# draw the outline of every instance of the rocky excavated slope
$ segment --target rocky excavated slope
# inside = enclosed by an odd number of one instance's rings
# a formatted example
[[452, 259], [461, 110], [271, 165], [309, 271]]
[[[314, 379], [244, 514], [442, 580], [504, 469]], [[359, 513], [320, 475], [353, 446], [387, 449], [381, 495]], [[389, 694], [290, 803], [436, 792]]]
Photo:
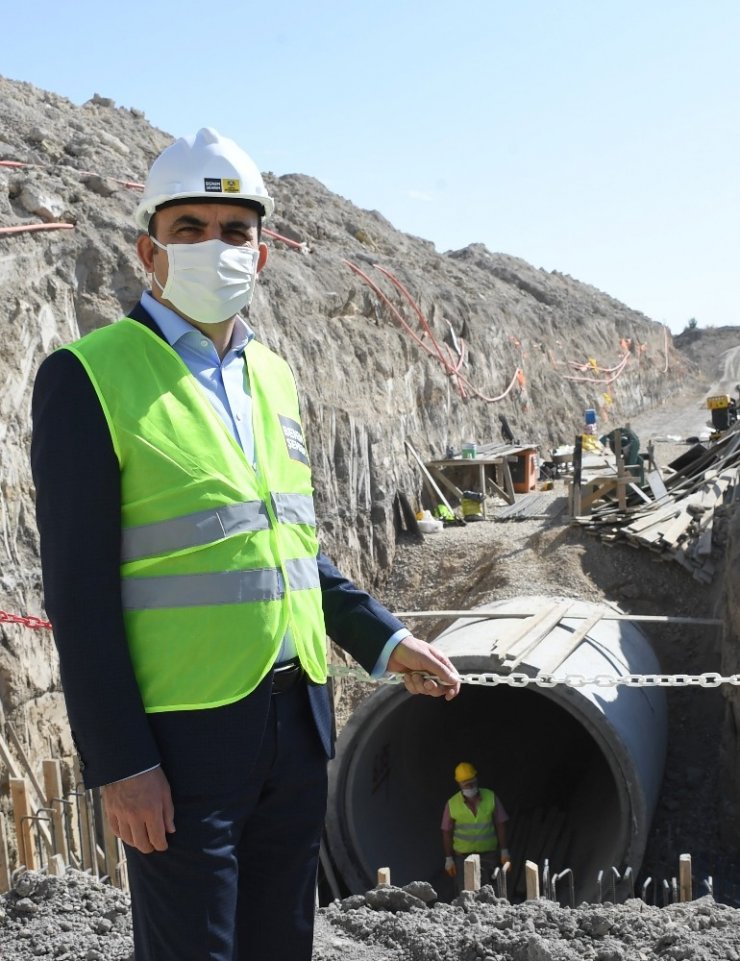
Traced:
[[[690, 368], [662, 326], [566, 273], [547, 272], [478, 244], [441, 255], [430, 242], [398, 232], [379, 212], [359, 210], [308, 176], [266, 177], [278, 208], [271, 229], [301, 244], [298, 248], [273, 239], [270, 262], [258, 286], [250, 318], [260, 337], [287, 357], [294, 367], [301, 390], [315, 476], [324, 548], [346, 572], [369, 586], [382, 585], [395, 553], [394, 502], [399, 489], [414, 498], [422, 491], [419, 469], [403, 443], [409, 440], [422, 456], [439, 455], [467, 440], [500, 441], [499, 414], [505, 414], [518, 439], [549, 447], [572, 440], [587, 407], [596, 407], [607, 425], [670, 396]], [[135, 230], [132, 215], [149, 163], [172, 137], [152, 127], [139, 110], [121, 108], [98, 94], [80, 107], [51, 92], [0, 77], [0, 332], [2, 336], [0, 415], [0, 610], [41, 613], [43, 606], [28, 456], [32, 381], [40, 361], [55, 347], [120, 316], [135, 303], [146, 281], [134, 255]], [[50, 635], [13, 628], [4, 632], [0, 655], [0, 688], [3, 713], [29, 732], [31, 754], [59, 745], [56, 720], [60, 695]], [[3, 234], [8, 227], [62, 222], [72, 228]], [[427, 334], [410, 301], [377, 267], [389, 270], [404, 286], [430, 326]], [[365, 272], [394, 309], [351, 268], [348, 260]], [[460, 365], [467, 387], [449, 370]]]

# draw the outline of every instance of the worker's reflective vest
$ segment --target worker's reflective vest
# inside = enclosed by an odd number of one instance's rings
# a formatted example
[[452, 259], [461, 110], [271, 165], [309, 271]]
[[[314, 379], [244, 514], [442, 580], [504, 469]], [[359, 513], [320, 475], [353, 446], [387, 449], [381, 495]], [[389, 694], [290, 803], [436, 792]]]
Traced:
[[253, 339], [245, 351], [258, 472], [254, 469], [184, 362], [164, 340], [136, 321], [127, 318], [90, 334], [68, 347], [83, 363], [100, 400], [120, 467], [122, 526], [122, 599], [130, 655], [147, 712], [210, 708], [231, 703], [252, 692], [270, 669], [289, 628], [301, 662], [310, 678], [322, 684], [326, 678], [326, 640], [316, 556], [318, 550], [310, 470], [300, 419], [295, 382], [287, 363]]
[[468, 807], [461, 792], [456, 793], [448, 802], [450, 815], [454, 821], [453, 850], [459, 854], [481, 853], [496, 850], [498, 846], [498, 840], [493, 821], [495, 802], [494, 792], [480, 787], [479, 792], [481, 798], [475, 815]]

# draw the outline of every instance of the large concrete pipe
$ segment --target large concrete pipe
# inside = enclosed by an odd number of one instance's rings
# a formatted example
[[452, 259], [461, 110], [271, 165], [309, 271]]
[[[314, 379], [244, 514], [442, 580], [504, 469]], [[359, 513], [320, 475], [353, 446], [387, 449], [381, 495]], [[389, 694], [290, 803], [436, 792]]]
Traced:
[[331, 763], [327, 840], [332, 862], [351, 893], [361, 893], [375, 885], [377, 868], [389, 866], [394, 885], [428, 879], [445, 898], [454, 894], [443, 868], [440, 823], [445, 802], [454, 792], [453, 769], [460, 760], [472, 761], [478, 769], [480, 783], [495, 790], [510, 816], [510, 845], [515, 865], [509, 885], [510, 897], [522, 892], [524, 859], [543, 865], [547, 858], [551, 873], [572, 869], [578, 901], [594, 899], [600, 870], [610, 880], [631, 866], [633, 880], [640, 867], [663, 773], [666, 749], [666, 707], [663, 689], [611, 685], [608, 680], [623, 674], [653, 674], [660, 670], [650, 644], [634, 622], [609, 618], [617, 609], [563, 598], [521, 597], [480, 608], [501, 615], [495, 620], [460, 619], [440, 635], [434, 644], [448, 655], [461, 673], [546, 672], [559, 679], [567, 675], [600, 676], [599, 685], [513, 688], [502, 684], [491, 687], [466, 685], [453, 702], [407, 694], [401, 685], [379, 687], [353, 714], [338, 739], [336, 759]]

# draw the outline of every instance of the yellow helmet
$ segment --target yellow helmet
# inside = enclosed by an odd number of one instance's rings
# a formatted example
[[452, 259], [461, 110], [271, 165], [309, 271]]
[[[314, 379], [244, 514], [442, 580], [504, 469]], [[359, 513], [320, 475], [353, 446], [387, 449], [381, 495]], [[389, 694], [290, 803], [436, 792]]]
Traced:
[[473, 779], [477, 776], [477, 770], [470, 762], [461, 762], [456, 766], [454, 774], [455, 779], [458, 783]]

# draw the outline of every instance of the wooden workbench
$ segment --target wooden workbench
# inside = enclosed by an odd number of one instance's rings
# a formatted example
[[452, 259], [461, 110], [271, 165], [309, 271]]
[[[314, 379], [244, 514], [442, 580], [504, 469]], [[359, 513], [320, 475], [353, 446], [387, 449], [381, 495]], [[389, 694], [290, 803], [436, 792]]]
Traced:
[[[463, 489], [474, 489], [463, 481], [464, 488], [454, 482], [453, 478], [456, 474], [459, 481], [463, 474], [476, 476], [477, 488], [485, 497], [482, 503], [482, 513], [486, 516], [485, 498], [491, 491], [504, 499], [507, 504], [514, 504], [515, 494], [509, 461], [516, 459], [519, 454], [534, 449], [532, 444], [524, 446], [500, 445], [490, 445], [480, 448], [476, 458], [447, 458], [427, 461], [425, 465], [437, 483], [461, 500], [463, 495]], [[500, 470], [503, 487], [490, 476], [490, 467]]]

